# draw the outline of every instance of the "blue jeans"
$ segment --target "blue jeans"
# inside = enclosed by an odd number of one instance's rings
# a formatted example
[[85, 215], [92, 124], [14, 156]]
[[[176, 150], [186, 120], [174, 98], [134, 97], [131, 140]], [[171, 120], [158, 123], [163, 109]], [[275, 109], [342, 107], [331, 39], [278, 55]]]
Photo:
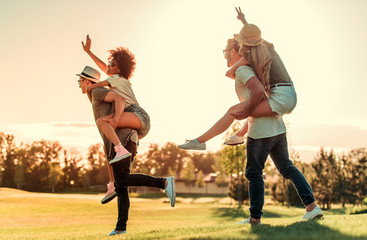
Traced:
[[263, 213], [262, 210], [264, 203], [264, 188], [263, 171], [265, 163], [269, 154], [281, 175], [286, 179], [290, 179], [297, 191], [297, 192], [301, 199], [303, 204], [306, 206], [315, 201], [311, 188], [304, 176], [293, 163], [289, 158], [286, 134], [285, 133], [272, 137], [259, 139], [255, 139], [248, 137], [247, 142], [247, 163], [245, 176], [249, 181], [250, 213], [251, 218], [260, 219]]

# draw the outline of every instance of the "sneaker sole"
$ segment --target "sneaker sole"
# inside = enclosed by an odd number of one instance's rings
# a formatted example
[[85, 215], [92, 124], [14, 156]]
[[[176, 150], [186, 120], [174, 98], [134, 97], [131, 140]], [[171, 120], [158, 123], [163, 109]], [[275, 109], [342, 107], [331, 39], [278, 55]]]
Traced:
[[109, 160], [109, 164], [112, 164], [127, 158], [133, 156], [131, 155], [133, 154], [129, 153], [127, 154], [126, 154], [118, 158], [114, 159], [113, 158], [110, 162]]
[[237, 145], [244, 144], [244, 142], [240, 142], [242, 143], [224, 143], [224, 145], [234, 146]]
[[105, 204], [113, 200], [117, 195], [116, 191], [115, 193], [114, 191], [113, 193], [107, 196], [105, 196], [105, 197], [101, 199], [101, 204]]
[[174, 207], [175, 205], [176, 192], [175, 191], [175, 184], [174, 177], [173, 177], [169, 179], [171, 184], [171, 188], [173, 195], [173, 197], [172, 195], [173, 199], [170, 199], [171, 205], [171, 207]]
[[317, 215], [312, 219], [322, 219], [323, 218], [323, 214], [319, 214]]
[[178, 145], [178, 148], [186, 150], [206, 150], [206, 148], [192, 148]]

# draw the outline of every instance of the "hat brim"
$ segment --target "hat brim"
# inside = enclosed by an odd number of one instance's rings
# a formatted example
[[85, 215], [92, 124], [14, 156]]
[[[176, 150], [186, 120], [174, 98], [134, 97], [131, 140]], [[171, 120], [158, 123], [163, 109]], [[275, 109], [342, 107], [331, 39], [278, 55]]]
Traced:
[[257, 46], [261, 44], [263, 40], [262, 39], [258, 42], [256, 43], [250, 43], [247, 41], [246, 40], [242, 35], [238, 34], [234, 34], [234, 39], [238, 42], [244, 45], [249, 46]]
[[92, 78], [86, 76], [81, 74], [76, 74], [76, 75], [84, 78], [96, 83], [100, 81], [99, 80]]

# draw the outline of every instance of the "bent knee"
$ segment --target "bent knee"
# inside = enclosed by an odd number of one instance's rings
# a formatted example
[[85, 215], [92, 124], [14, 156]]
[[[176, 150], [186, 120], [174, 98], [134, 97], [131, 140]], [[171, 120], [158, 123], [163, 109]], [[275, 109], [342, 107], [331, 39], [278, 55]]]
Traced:
[[226, 114], [234, 117], [239, 114], [238, 111], [237, 112], [234, 106], [233, 106], [229, 108]]
[[99, 127], [105, 123], [107, 122], [103, 119], [105, 118], [100, 118], [96, 120], [96, 125]]

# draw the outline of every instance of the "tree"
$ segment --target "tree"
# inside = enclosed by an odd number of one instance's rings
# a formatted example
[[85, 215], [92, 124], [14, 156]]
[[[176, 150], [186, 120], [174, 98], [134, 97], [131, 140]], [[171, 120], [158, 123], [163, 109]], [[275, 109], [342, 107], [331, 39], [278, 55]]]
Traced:
[[215, 160], [216, 157], [214, 153], [209, 153], [205, 154], [199, 153], [193, 153], [191, 156], [191, 158], [194, 164], [196, 172], [201, 171], [206, 174], [211, 173], [213, 172], [212, 165], [214, 164]]
[[190, 159], [186, 162], [186, 166], [181, 170], [181, 177], [184, 182], [185, 185], [190, 187], [194, 185], [195, 175], [195, 169], [191, 159]]
[[72, 149], [71, 151], [64, 150], [63, 155], [64, 155], [64, 159], [61, 178], [59, 182], [60, 188], [63, 189], [69, 189], [75, 187], [80, 187], [82, 186], [81, 179], [81, 174], [82, 166], [80, 166], [81, 161], [83, 160], [81, 156], [80, 157], [78, 152]]
[[16, 184], [17, 188], [17, 189], [21, 189], [25, 184], [26, 183], [25, 174], [25, 163], [27, 160], [27, 152], [24, 148], [23, 150], [22, 146], [16, 149], [16, 159], [15, 163], [16, 163], [14, 179], [14, 183]]
[[88, 176], [90, 180], [90, 184], [93, 185], [98, 185], [105, 184], [105, 182], [108, 182], [108, 178], [107, 161], [105, 157], [105, 154], [103, 150], [103, 145], [100, 143], [97, 144], [89, 146], [87, 159], [89, 163], [89, 164], [88, 168], [86, 168]]
[[[241, 208], [241, 203], [242, 205], [245, 195], [245, 191], [243, 187], [245, 186], [245, 175], [244, 177], [245, 171], [245, 166], [247, 158], [246, 153], [246, 145], [245, 144], [241, 145], [231, 146], [226, 146], [221, 150], [222, 160], [223, 165], [227, 173], [231, 176], [236, 173], [236, 179], [231, 181], [231, 185], [239, 184], [239, 186], [230, 187], [230, 192], [235, 189], [239, 192], [235, 194], [234, 193], [229, 196], [237, 196], [236, 202], [238, 200], [238, 208]], [[241, 126], [237, 121], [227, 133], [227, 138], [235, 133]]]
[[176, 144], [168, 142], [161, 148], [159, 148], [158, 144], [151, 144], [148, 151], [139, 159], [139, 163], [136, 163], [135, 168], [138, 170], [140, 167], [141, 169], [146, 168], [150, 170], [150, 174], [157, 176], [162, 176], [168, 175], [169, 171], [169, 167], [177, 173], [182, 171], [181, 170], [186, 159], [189, 155], [185, 150], [178, 148]]
[[205, 186], [204, 175], [202, 170], [201, 169], [198, 173], [197, 178], [195, 185], [200, 188], [206, 187]]
[[30, 145], [27, 146], [27, 162], [24, 164], [26, 168], [25, 176], [26, 180], [26, 184], [25, 186], [26, 190], [37, 191], [46, 191], [49, 186], [49, 180], [51, 167], [54, 162], [55, 165], [60, 164], [59, 158], [62, 148], [62, 146], [56, 141], [39, 140], [41, 141], [35, 141]]
[[[272, 164], [266, 165], [267, 171], [267, 176], [272, 174], [272, 181], [269, 188], [273, 200], [279, 202], [283, 205], [294, 206], [302, 206], [302, 203], [300, 199], [294, 186], [291, 181], [282, 177], [281, 175]], [[305, 172], [310, 173], [310, 167], [306, 164], [299, 161], [299, 154], [293, 150], [291, 150], [290, 157], [296, 167], [302, 172], [306, 175]]]
[[239, 202], [239, 209], [243, 203], [249, 199], [248, 181], [245, 181], [239, 180], [236, 176], [233, 181], [230, 183], [228, 195], [231, 198]]
[[12, 135], [1, 133], [0, 138], [0, 143], [3, 167], [2, 176], [2, 186], [11, 187], [15, 187], [14, 179], [15, 173], [16, 148], [15, 142], [14, 140], [14, 136]]
[[55, 187], [58, 183], [60, 179], [60, 178], [63, 173], [61, 169], [59, 164], [55, 163], [53, 163], [52, 162], [51, 167], [49, 174], [49, 187], [50, 187], [52, 192], [54, 193], [55, 191]]
[[225, 170], [221, 160], [217, 157], [215, 160], [214, 164], [212, 165], [212, 169], [214, 170], [216, 174], [215, 183], [218, 187], [227, 187], [228, 185], [227, 179], [226, 181], [227, 176], [225, 172]]
[[363, 199], [367, 196], [367, 184], [366, 186], [367, 179], [367, 152], [366, 148], [360, 148], [358, 149], [354, 149], [349, 152], [348, 157], [349, 166], [351, 167], [347, 174], [347, 178], [351, 183], [350, 187], [353, 194], [353, 199], [350, 203], [357, 204], [362, 204]]
[[332, 149], [329, 153], [322, 148], [321, 148], [319, 153], [316, 157], [314, 163], [313, 161], [312, 166], [315, 172], [315, 176], [312, 179], [312, 186], [314, 193], [316, 199], [323, 204], [323, 208], [329, 209], [331, 208], [331, 203], [336, 200], [336, 188], [338, 181], [339, 170], [338, 166], [338, 162], [336, 157]]

